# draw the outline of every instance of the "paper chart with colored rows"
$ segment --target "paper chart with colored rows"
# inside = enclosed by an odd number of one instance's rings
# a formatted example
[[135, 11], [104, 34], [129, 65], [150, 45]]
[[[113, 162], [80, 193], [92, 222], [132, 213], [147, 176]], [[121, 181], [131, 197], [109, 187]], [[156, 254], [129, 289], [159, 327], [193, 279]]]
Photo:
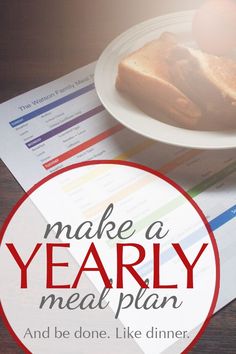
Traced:
[[[48, 84], [12, 99], [0, 105], [1, 118], [0, 141], [0, 157], [26, 191], [45, 176], [64, 167], [78, 162], [97, 159], [122, 160], [133, 161], [148, 166], [165, 174], [183, 187], [194, 199], [199, 205], [205, 214], [215, 234], [220, 252], [221, 264], [221, 289], [217, 308], [221, 308], [236, 297], [236, 237], [235, 233], [236, 225], [236, 161], [235, 150], [215, 151], [192, 150], [183, 148], [170, 146], [149, 140], [130, 131], [120, 124], [106, 112], [97, 96], [93, 83], [94, 64], [90, 64]], [[64, 191], [76, 202], [76, 192], [82, 181], [73, 181], [63, 186]], [[164, 215], [178, 206], [178, 201], [173, 200], [159, 210], [159, 215]], [[131, 182], [127, 187], [135, 191], [145, 186], [145, 179]], [[126, 194], [125, 187], [118, 194], [113, 196], [114, 201], [118, 201]], [[88, 210], [88, 215], [92, 215], [103, 207], [98, 205]], [[88, 178], [98, 178], [95, 173]]]

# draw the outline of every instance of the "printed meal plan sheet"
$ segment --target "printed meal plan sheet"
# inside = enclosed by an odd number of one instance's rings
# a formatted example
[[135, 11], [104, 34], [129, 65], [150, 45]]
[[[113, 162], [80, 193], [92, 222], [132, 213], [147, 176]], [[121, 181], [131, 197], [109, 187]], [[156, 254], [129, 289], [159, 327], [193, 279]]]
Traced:
[[[217, 310], [236, 298], [236, 238], [235, 234], [236, 224], [236, 161], [235, 150], [210, 151], [194, 150], [170, 146], [155, 142], [140, 136], [128, 130], [109, 115], [104, 108], [98, 98], [94, 86], [93, 76], [95, 64], [91, 64], [50, 83], [19, 96], [0, 105], [1, 118], [0, 123], [0, 156], [15, 177], [26, 191], [45, 176], [66, 166], [79, 162], [96, 159], [125, 160], [133, 161], [148, 166], [165, 174], [182, 186], [199, 205], [205, 214], [214, 232], [219, 248], [221, 263], [221, 287]], [[73, 197], [76, 192], [77, 180], [63, 187], [64, 192]]]

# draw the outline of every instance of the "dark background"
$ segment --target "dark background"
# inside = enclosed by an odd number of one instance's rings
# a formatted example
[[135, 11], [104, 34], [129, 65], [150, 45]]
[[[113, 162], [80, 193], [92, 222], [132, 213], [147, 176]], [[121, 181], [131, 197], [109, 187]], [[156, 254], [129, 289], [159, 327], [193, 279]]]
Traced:
[[[117, 0], [30, 0], [0, 0], [0, 102], [1, 102], [56, 78], [90, 62], [96, 60], [109, 41], [126, 29], [139, 22], [165, 13], [196, 8], [205, 1], [201, 0]], [[236, 354], [236, 300], [213, 317], [208, 328], [192, 353], [225, 354]], [[0, 160], [0, 226], [17, 200], [23, 195], [23, 190]], [[8, 333], [0, 318], [0, 354], [17, 354], [22, 352]]]

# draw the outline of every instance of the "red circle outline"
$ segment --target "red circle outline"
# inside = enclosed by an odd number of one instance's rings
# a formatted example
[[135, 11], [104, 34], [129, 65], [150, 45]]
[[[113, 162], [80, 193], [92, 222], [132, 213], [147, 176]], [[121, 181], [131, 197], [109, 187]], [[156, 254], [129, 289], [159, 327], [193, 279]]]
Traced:
[[[78, 163], [65, 167], [47, 176], [33, 186], [29, 191], [24, 194], [14, 206], [5, 221], [0, 231], [0, 247], [5, 233], [5, 232], [11, 220], [19, 208], [30, 195], [41, 186], [53, 178], [63, 173], [73, 169], [91, 165], [110, 164], [127, 166], [142, 170], [152, 174], [162, 179], [180, 192], [192, 205], [200, 217], [206, 228], [211, 240], [215, 257], [216, 267], [216, 281], [214, 294], [211, 306], [206, 319], [194, 339], [182, 353], [183, 354], [187, 354], [197, 343], [203, 334], [214, 312], [217, 302], [220, 286], [220, 261], [218, 247], [211, 227], [204, 214], [198, 205], [184, 189], [171, 179], [160, 172], [146, 166], [133, 162], [118, 160], [92, 160]], [[1, 302], [0, 303], [0, 315], [3, 319], [4, 324], [15, 341], [26, 354], [32, 354], [25, 346], [17, 336], [13, 330], [4, 312]]]

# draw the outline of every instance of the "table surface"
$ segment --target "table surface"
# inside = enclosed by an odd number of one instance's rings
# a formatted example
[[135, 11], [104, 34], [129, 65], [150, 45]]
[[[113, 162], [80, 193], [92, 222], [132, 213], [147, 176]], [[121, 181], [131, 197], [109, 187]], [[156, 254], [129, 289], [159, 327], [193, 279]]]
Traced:
[[[61, 76], [77, 68], [97, 59], [100, 53], [113, 38], [129, 27], [146, 19], [170, 12], [192, 9], [204, 1], [176, 0], [118, 0], [38, 0], [0, 0], [0, 96], [0, 103], [17, 95]], [[236, 353], [236, 300], [218, 313], [212, 318], [208, 327], [198, 344], [191, 352], [215, 354], [227, 353], [232, 354]], [[0, 223], [1, 225], [15, 203], [23, 194], [23, 190], [0, 160]], [[14, 354], [22, 353], [0, 320], [0, 354]]]

